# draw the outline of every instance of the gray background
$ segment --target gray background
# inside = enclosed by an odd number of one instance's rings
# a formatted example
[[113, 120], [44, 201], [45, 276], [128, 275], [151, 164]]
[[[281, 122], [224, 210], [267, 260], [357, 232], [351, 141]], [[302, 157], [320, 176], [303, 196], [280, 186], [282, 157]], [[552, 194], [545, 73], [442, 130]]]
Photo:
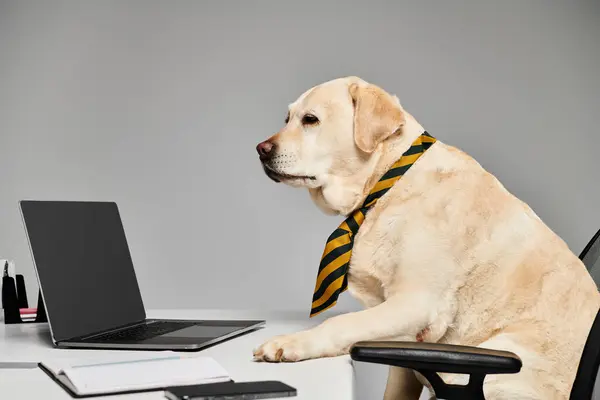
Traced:
[[[287, 104], [310, 86], [343, 75], [358, 75], [398, 95], [406, 108], [435, 136], [470, 153], [526, 203], [578, 253], [600, 225], [598, 171], [600, 88], [599, 68], [600, 6], [596, 0], [546, 1], [378, 1], [350, 2], [300, 1], [18, 1], [0, 1], [0, 258], [11, 258], [28, 280], [31, 300], [35, 298], [32, 266], [17, 207], [18, 199], [116, 200], [120, 206], [145, 304], [149, 308], [241, 308], [298, 310], [308, 312], [318, 262], [325, 239], [340, 219], [324, 216], [312, 205], [306, 192], [274, 184], [263, 175], [253, 147], [278, 130], [283, 124]], [[339, 310], [355, 309], [356, 304], [344, 295]]]

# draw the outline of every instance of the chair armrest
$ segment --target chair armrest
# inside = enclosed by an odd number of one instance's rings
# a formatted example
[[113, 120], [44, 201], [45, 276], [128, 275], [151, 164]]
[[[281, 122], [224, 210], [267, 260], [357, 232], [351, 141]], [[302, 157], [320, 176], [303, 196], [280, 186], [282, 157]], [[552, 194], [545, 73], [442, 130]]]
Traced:
[[507, 374], [519, 372], [522, 366], [521, 359], [514, 353], [475, 347], [421, 342], [375, 341], [357, 342], [350, 350], [352, 360], [403, 367], [419, 371], [444, 372], [448, 373], [485, 375], [490, 374]]

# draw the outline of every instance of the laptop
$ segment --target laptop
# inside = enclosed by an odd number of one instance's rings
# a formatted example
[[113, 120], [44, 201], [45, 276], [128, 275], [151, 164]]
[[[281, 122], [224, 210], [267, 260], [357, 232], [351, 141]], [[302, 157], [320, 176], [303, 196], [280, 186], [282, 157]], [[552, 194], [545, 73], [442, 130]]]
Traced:
[[56, 347], [146, 350], [198, 350], [254, 330], [264, 325], [265, 321], [259, 320], [172, 320], [147, 318], [118, 207], [115, 202], [59, 201], [27, 201], [18, 202], [29, 244], [38, 281], [48, 320], [53, 343]]

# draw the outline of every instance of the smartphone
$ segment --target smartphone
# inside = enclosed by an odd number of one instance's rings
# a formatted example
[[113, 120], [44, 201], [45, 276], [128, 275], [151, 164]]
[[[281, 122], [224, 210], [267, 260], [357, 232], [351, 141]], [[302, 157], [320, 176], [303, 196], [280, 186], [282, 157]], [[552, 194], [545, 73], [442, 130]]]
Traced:
[[297, 396], [297, 390], [289, 385], [279, 381], [232, 382], [234, 381], [229, 382], [195, 385], [174, 387], [165, 390], [165, 397], [171, 400], [243, 400], [266, 399], [289, 397], [293, 397]]

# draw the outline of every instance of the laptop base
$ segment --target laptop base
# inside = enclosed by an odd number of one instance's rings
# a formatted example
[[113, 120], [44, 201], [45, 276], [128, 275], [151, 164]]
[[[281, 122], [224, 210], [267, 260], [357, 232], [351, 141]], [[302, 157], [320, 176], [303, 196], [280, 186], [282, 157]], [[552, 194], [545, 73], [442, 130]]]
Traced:
[[[198, 351], [262, 328], [266, 322], [261, 320], [242, 321], [238, 320], [174, 320], [152, 319], [146, 322], [156, 322], [165, 321], [180, 322], [187, 325], [180, 329], [136, 342], [127, 340], [117, 341], [95, 341], [94, 338], [75, 339], [58, 342], [54, 345], [58, 348], [133, 350], [168, 351]], [[224, 328], [227, 324], [231, 324], [227, 332], [210, 336], [193, 334], [196, 327], [200, 332], [204, 329]], [[190, 334], [186, 334], [186, 330], [190, 331]]]

